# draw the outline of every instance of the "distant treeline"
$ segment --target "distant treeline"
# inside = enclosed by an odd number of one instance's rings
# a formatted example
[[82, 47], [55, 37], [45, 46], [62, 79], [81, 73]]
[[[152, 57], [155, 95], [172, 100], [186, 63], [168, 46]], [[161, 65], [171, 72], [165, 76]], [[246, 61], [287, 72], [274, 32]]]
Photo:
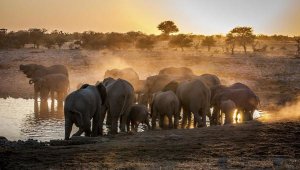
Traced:
[[247, 51], [247, 45], [253, 45], [255, 41], [253, 40], [263, 40], [286, 41], [293, 41], [297, 39], [297, 37], [292, 37], [281, 35], [274, 35], [270, 36], [266, 35], [255, 35], [251, 27], [237, 27], [233, 29], [226, 35], [215, 35], [209, 36], [189, 34], [177, 34], [173, 35], [169, 33], [175, 33], [179, 31], [175, 24], [171, 21], [166, 21], [158, 25], [158, 29], [162, 31], [162, 35], [150, 35], [137, 31], [138, 32], [133, 31], [125, 33], [119, 33], [115, 32], [107, 33], [103, 33], [88, 31], [81, 33], [76, 32], [72, 33], [67, 33], [56, 30], [49, 32], [45, 29], [33, 28], [27, 30], [13, 31], [9, 31], [6, 29], [0, 29], [0, 49], [24, 48], [26, 44], [32, 44], [32, 48], [38, 48], [41, 46], [51, 49], [52, 48], [60, 48], [65, 44], [71, 49], [78, 49], [80, 48], [92, 50], [107, 49], [120, 49], [132, 47], [143, 49], [152, 50], [155, 46], [155, 44], [161, 41], [168, 41], [169, 47], [176, 48], [180, 48], [184, 51], [184, 48], [193, 48], [197, 49], [201, 46], [207, 47], [208, 51], [217, 43], [222, 42], [228, 51], [228, 49], [233, 54], [236, 46], [240, 46], [243, 47], [245, 52]]

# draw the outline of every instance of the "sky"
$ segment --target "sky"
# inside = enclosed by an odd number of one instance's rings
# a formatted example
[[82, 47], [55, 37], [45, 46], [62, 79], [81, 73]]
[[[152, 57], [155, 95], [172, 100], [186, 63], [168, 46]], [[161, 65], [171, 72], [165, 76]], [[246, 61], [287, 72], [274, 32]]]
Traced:
[[50, 31], [55, 29], [67, 32], [81, 32], [86, 31], [109, 32], [117, 32], [140, 31], [150, 34], [159, 34], [160, 32], [156, 26], [161, 22], [167, 20], [171, 20], [175, 22], [181, 33], [206, 34], [204, 35], [219, 34], [225, 34], [233, 28], [237, 26], [252, 26], [256, 34], [265, 34], [300, 35], [300, 0], [0, 0], [0, 27], [15, 31], [18, 30], [32, 28], [45, 28]]

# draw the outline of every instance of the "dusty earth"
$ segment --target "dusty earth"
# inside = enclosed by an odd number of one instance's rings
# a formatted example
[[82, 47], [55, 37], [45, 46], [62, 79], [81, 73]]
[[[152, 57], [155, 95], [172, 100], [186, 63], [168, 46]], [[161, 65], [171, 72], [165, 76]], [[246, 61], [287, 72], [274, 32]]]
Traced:
[[192, 50], [181, 51], [160, 49], [151, 51], [126, 50], [114, 51], [54, 50], [43, 50], [24, 49], [18, 50], [0, 51], [0, 97], [33, 98], [33, 87], [28, 84], [28, 80], [19, 70], [19, 64], [36, 63], [47, 65], [62, 64], [67, 66], [70, 74], [71, 90], [74, 90], [79, 83], [93, 83], [102, 79], [106, 69], [132, 67], [139, 73], [141, 79], [145, 79], [147, 76], [157, 74], [161, 68], [172, 66], [184, 66], [192, 68], [195, 74], [211, 73], [219, 76], [223, 84], [230, 84], [236, 82], [241, 82], [250, 86], [260, 98], [261, 102], [260, 109], [268, 115], [260, 120], [240, 124], [185, 130], [181, 129], [175, 130], [168, 130], [148, 131], [136, 134], [120, 134], [113, 137], [109, 136], [102, 138], [93, 138], [89, 144], [76, 143], [57, 146], [50, 146], [51, 142], [41, 143], [33, 141], [26, 141], [13, 142], [0, 140], [0, 169], [48, 169], [77, 168], [140, 169], [156, 169], [160, 168], [169, 169], [239, 169], [243, 168], [250, 169], [300, 169], [300, 116], [288, 121], [280, 118], [274, 122], [270, 122], [274, 117], [286, 113], [287, 108], [290, 115], [299, 115], [299, 104], [298, 99], [300, 88], [300, 59], [296, 59], [287, 55], [281, 55], [253, 53], [245, 54], [239, 53], [233, 56], [218, 52], [210, 53]]
[[257, 121], [247, 122], [249, 123], [194, 129], [165, 130], [161, 131], [149, 131], [131, 135], [125, 134], [120, 134], [114, 137], [96, 138], [95, 143], [83, 145], [50, 146], [46, 143], [34, 144], [29, 142], [21, 144], [8, 143], [0, 146], [0, 166], [4, 169], [67, 169], [71, 168], [80, 169], [92, 168], [125, 169], [214, 169], [299, 169], [300, 165], [300, 121], [289, 122], [263, 123]]

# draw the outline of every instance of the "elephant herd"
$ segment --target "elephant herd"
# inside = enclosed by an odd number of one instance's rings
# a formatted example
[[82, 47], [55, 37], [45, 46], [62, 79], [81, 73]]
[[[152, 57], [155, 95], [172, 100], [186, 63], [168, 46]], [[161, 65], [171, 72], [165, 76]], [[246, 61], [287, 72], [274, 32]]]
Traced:
[[54, 103], [55, 93], [57, 94], [58, 108], [62, 108], [63, 106], [63, 101], [67, 94], [68, 94], [69, 88], [69, 84], [68, 71], [66, 67], [62, 65], [55, 65], [48, 67], [46, 67], [42, 65], [34, 64], [28, 64], [24, 65], [20, 64], [20, 69], [26, 76], [26, 77], [30, 79], [28, 84], [34, 84], [34, 96], [35, 106], [37, 106], [37, 100], [40, 95], [42, 105], [43, 103], [47, 104], [47, 100], [50, 93], [52, 102], [51, 108], [55, 107], [54, 106]]
[[[141, 80], [136, 72], [131, 68], [106, 70], [103, 81], [98, 82], [94, 85], [84, 84], [65, 98], [64, 108], [65, 120], [65, 139], [69, 139], [73, 124], [80, 128], [73, 136], [79, 136], [84, 132], [86, 136], [94, 136], [103, 135], [103, 127], [105, 118], [111, 134], [118, 134], [118, 123], [119, 129], [123, 132], [133, 130], [137, 130], [138, 125], [143, 122], [149, 128], [155, 129], [157, 118], [160, 128], [190, 128], [192, 121], [192, 114], [194, 118], [194, 127], [206, 127], [206, 117], [209, 118], [210, 125], [220, 125], [223, 113], [225, 116], [225, 124], [233, 123], [234, 116], [233, 115], [235, 110], [242, 116], [243, 121], [253, 120], [253, 114], [260, 102], [258, 97], [247, 85], [240, 83], [236, 83], [229, 86], [222, 85], [220, 79], [215, 75], [209, 74], [195, 75], [192, 70], [186, 67], [170, 67], [160, 70], [157, 75], [149, 76], [145, 80]], [[30, 83], [34, 83], [35, 99], [39, 91], [43, 97], [49, 91], [52, 99], [52, 92], [57, 92], [60, 99], [65, 96], [68, 83], [68, 73], [64, 66], [58, 65], [47, 67], [40, 67], [34, 70], [29, 68], [35, 65], [21, 65], [20, 68], [30, 79]], [[55, 80], [55, 86], [50, 83], [49, 79]], [[43, 75], [38, 71], [40, 69], [45, 70]], [[151, 117], [151, 126], [148, 122]], [[169, 119], [165, 124], [165, 118]], [[62, 74], [66, 79], [62, 79]]]

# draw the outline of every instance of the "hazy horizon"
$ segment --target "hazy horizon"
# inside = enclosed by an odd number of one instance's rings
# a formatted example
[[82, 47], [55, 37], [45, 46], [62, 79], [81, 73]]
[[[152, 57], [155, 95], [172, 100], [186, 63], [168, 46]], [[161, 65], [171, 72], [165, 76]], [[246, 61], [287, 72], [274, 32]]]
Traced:
[[262, 34], [271, 35], [275, 34], [288, 35], [300, 35], [300, 10], [298, 9], [300, 5], [300, 1], [296, 0], [229, 0], [224, 1], [216, 0], [207, 1], [201, 0], [192, 0], [188, 1], [178, 0], [151, 1], [139, 0], [124, 0], [120, 1], [114, 0], [107, 1], [95, 0], [88, 1], [74, 0], [67, 0], [63, 1], [55, 0], [46, 0], [42, 1], [36, 0], [30, 0], [26, 1], [20, 0], [1, 0], [0, 5], [0, 13], [1, 27], [14, 31], [32, 28], [45, 28], [51, 31], [56, 29], [71, 33], [72, 32], [94, 31], [99, 32], [117, 32], [140, 31], [149, 34], [159, 34], [160, 32], [156, 26], [161, 22], [167, 20], [171, 20], [175, 22], [181, 33], [189, 33], [209, 35], [212, 34], [225, 34], [233, 28], [237, 26], [251, 26], [256, 34]]

